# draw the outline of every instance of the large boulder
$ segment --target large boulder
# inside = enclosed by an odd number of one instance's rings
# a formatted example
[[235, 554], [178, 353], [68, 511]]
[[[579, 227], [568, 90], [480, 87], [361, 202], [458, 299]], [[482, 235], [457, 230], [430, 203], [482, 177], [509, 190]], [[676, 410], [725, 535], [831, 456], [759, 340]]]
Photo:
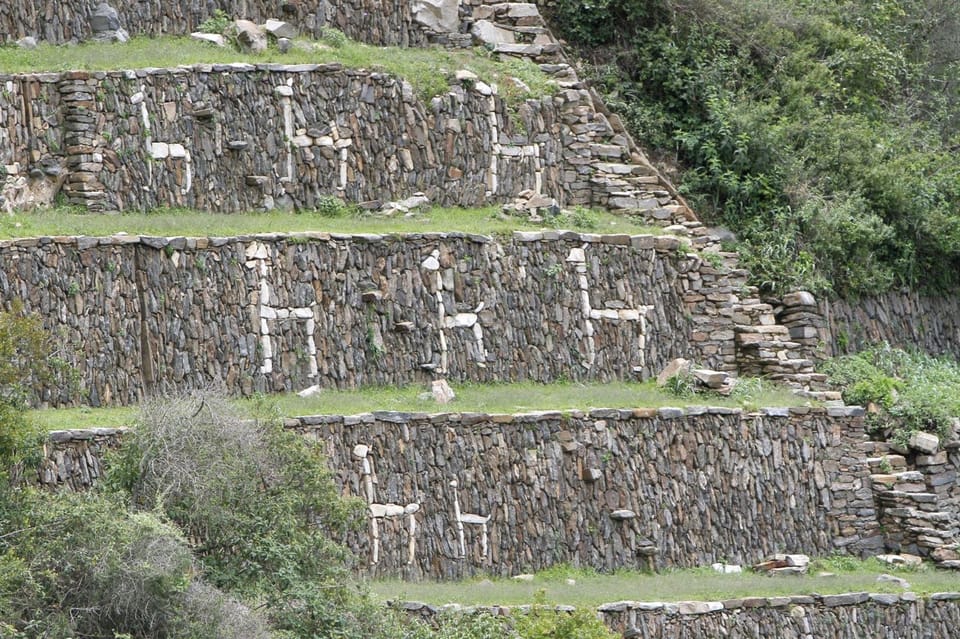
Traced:
[[278, 39], [283, 38], [291, 39], [297, 37], [298, 31], [294, 25], [288, 22], [274, 19], [269, 19], [263, 24], [263, 29], [273, 36]]
[[676, 358], [668, 363], [661, 372], [657, 375], [657, 385], [662, 387], [666, 385], [669, 379], [675, 376], [689, 374], [692, 367], [692, 363], [686, 359], [680, 358]]
[[219, 47], [226, 47], [226, 41], [222, 34], [195, 32], [190, 34], [190, 38], [203, 42], [209, 43]]
[[459, 0], [415, 0], [412, 4], [412, 14], [415, 21], [433, 31], [439, 33], [455, 33], [459, 31]]
[[90, 16], [90, 23], [93, 40], [103, 42], [125, 42], [129, 40], [129, 35], [122, 27], [120, 23], [118, 12], [106, 2], [101, 2]]
[[487, 20], [478, 20], [471, 26], [471, 34], [477, 44], [486, 46], [493, 48], [501, 44], [514, 44], [516, 41], [514, 32], [497, 26], [493, 23]]
[[266, 51], [268, 44], [266, 32], [258, 25], [252, 21], [240, 19], [235, 21], [233, 27], [236, 38], [240, 48], [243, 52], [248, 53], [258, 54]]
[[114, 31], [121, 29], [118, 12], [106, 2], [101, 2], [96, 8], [90, 18], [90, 26], [95, 33], [99, 32]]

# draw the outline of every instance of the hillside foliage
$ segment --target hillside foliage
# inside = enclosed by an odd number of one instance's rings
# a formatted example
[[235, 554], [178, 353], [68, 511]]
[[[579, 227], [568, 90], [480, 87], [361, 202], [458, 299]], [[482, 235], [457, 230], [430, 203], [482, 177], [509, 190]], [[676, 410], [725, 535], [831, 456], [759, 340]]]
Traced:
[[960, 283], [960, 0], [558, 0], [551, 24], [585, 63], [584, 72], [641, 143], [662, 161], [679, 166], [681, 190], [705, 222], [730, 228], [739, 235], [741, 255], [760, 286], [771, 291], [805, 288], [821, 293], [852, 295], [873, 293], [904, 285], [942, 292]]

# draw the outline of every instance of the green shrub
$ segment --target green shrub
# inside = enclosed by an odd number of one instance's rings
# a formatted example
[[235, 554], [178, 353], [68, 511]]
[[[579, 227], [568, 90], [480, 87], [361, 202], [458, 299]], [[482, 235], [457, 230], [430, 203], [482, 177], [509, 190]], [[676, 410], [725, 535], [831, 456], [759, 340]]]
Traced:
[[323, 27], [321, 31], [320, 37], [323, 42], [332, 47], [338, 49], [344, 46], [349, 42], [349, 38], [340, 30], [332, 27]]
[[234, 20], [221, 9], [216, 9], [213, 14], [198, 26], [197, 30], [204, 33], [223, 34]]
[[139, 510], [163, 512], [195, 541], [197, 557], [212, 585], [260, 601], [275, 628], [303, 636], [366, 636], [363, 629], [378, 623], [366, 608], [362, 614], [353, 610], [365, 601], [349, 587], [347, 550], [331, 540], [362, 521], [362, 503], [343, 500], [339, 495], [318, 444], [282, 427], [281, 422], [246, 420], [222, 397], [207, 394], [191, 398], [150, 402], [144, 406], [135, 431], [118, 460], [115, 483], [129, 491], [133, 503]]
[[636, 3], [625, 0], [562, 0], [555, 5], [554, 23], [589, 62], [585, 73], [644, 145], [680, 168], [680, 190], [704, 220], [731, 228], [741, 240], [740, 249], [758, 287], [775, 292], [803, 288], [821, 293], [866, 294], [904, 285], [939, 291], [955, 289], [960, 282], [960, 159], [952, 149], [960, 137], [960, 93], [943, 91], [960, 54], [956, 45], [943, 57], [944, 34], [956, 25], [948, 4], [909, 6], [896, 2], [829, 2], [732, 0]]
[[667, 379], [663, 388], [667, 392], [672, 395], [679, 398], [690, 398], [698, 393], [698, 386], [695, 378], [690, 371], [681, 371]]
[[542, 596], [541, 601], [534, 605], [528, 614], [516, 614], [512, 620], [514, 628], [520, 639], [616, 639], [618, 635], [609, 630], [598, 618], [595, 613], [585, 608], [579, 608], [572, 612], [559, 611], [542, 603]]
[[947, 358], [935, 358], [925, 354], [893, 348], [886, 344], [880, 344], [855, 354], [838, 357], [826, 363], [824, 369], [833, 385], [841, 388], [845, 402], [867, 406], [873, 404], [877, 412], [869, 415], [872, 426], [900, 444], [906, 443], [911, 433], [918, 431], [935, 432], [942, 438], [949, 437], [953, 419], [960, 416], [960, 363]]
[[329, 195], [325, 195], [318, 198], [315, 209], [316, 213], [324, 217], [334, 218], [347, 216], [353, 211], [352, 207], [343, 200], [335, 196]]

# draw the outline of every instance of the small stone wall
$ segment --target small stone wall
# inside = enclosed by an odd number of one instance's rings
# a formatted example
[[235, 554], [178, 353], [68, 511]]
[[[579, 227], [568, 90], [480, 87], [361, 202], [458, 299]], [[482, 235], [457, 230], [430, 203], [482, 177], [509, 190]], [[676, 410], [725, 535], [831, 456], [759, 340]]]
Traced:
[[823, 336], [828, 356], [855, 352], [870, 344], [884, 341], [893, 346], [920, 349], [934, 355], [948, 354], [955, 358], [960, 358], [960, 296], [924, 296], [910, 291], [895, 291], [878, 296], [850, 301], [846, 300], [820, 301], [820, 311], [831, 327]]
[[[464, 381], [587, 379], [601, 381], [654, 377], [673, 357], [690, 357], [718, 370], [735, 371], [734, 308], [746, 273], [728, 266], [715, 267], [696, 252], [685, 253], [678, 238], [666, 236], [597, 235], [554, 231], [518, 233], [504, 240], [453, 233], [395, 235], [275, 234], [234, 238], [163, 238], [120, 235], [106, 238], [53, 237], [0, 241], [0, 300], [23, 299], [27, 311], [38, 311], [64, 351], [60, 354], [80, 370], [86, 402], [95, 405], [134, 403], [151, 390], [176, 392], [221, 383], [233, 394], [298, 390], [311, 386], [351, 388], [366, 384], [419, 383], [441, 377]], [[75, 402], [80, 396], [58, 385], [41, 390], [41, 400], [53, 405]]]
[[[758, 597], [721, 601], [680, 602], [676, 603], [627, 601], [605, 604], [599, 607], [598, 616], [612, 629], [623, 634], [624, 639], [664, 639], [716, 637], [751, 639], [774, 637], [782, 639], [861, 639], [867, 636], [903, 639], [953, 638], [960, 624], [960, 592], [935, 593], [921, 598], [911, 592], [895, 594], [861, 592], [832, 595]], [[404, 602], [398, 605], [410, 614], [428, 620], [441, 612], [439, 608], [416, 602]], [[489, 606], [476, 609], [496, 615], [525, 614], [526, 607]], [[556, 614], [566, 614], [571, 608], [560, 606]]]
[[[64, 487], [77, 491], [89, 489], [103, 476], [103, 462], [106, 452], [119, 446], [125, 429], [117, 428], [95, 428], [50, 432], [43, 448], [43, 457], [35, 479], [40, 485], [50, 488]], [[23, 476], [24, 481], [34, 481], [33, 477]]]

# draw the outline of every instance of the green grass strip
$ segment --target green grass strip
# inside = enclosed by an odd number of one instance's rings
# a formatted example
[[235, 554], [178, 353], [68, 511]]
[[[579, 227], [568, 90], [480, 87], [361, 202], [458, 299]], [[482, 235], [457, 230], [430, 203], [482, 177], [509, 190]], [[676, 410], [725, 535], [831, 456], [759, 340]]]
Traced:
[[[458, 397], [450, 404], [440, 405], [430, 399], [419, 399], [420, 395], [428, 390], [425, 385], [370, 387], [352, 391], [323, 390], [317, 397], [301, 398], [295, 394], [273, 395], [235, 400], [250, 414], [291, 416], [321, 414], [355, 414], [374, 411], [511, 413], [552, 410], [606, 408], [722, 406], [751, 410], [767, 406], [795, 406], [808, 404], [810, 400], [794, 395], [787, 389], [759, 380], [745, 380], [730, 398], [707, 393], [680, 398], [657, 388], [655, 382], [576, 383], [572, 382], [541, 384], [531, 382], [504, 384], [451, 384]], [[45, 430], [56, 430], [99, 426], [108, 427], [130, 425], [137, 417], [137, 407], [95, 408], [81, 408], [33, 410], [29, 414], [32, 420]]]
[[124, 44], [89, 42], [72, 46], [41, 44], [36, 49], [24, 49], [14, 46], [0, 47], [0, 73], [59, 72], [73, 70], [104, 71], [145, 68], [168, 68], [194, 64], [260, 63], [285, 64], [340, 63], [349, 68], [388, 72], [409, 81], [423, 100], [449, 91], [449, 82], [457, 70], [465, 69], [473, 72], [484, 82], [497, 85], [500, 95], [512, 105], [528, 97], [552, 95], [557, 87], [532, 61], [511, 58], [501, 62], [483, 48], [467, 49], [376, 47], [355, 42], [340, 36], [318, 41], [298, 39], [290, 52], [283, 54], [273, 47], [258, 55], [242, 53], [228, 46], [223, 48], [189, 38], [168, 36], [154, 38], [136, 37]]
[[547, 603], [594, 607], [604, 603], [626, 600], [670, 602], [689, 601], [713, 601], [744, 598], [818, 594], [824, 595], [850, 592], [901, 593], [904, 589], [889, 581], [876, 581], [884, 572], [905, 579], [910, 585], [910, 590], [921, 595], [937, 592], [956, 591], [960, 586], [960, 579], [954, 572], [937, 570], [927, 565], [914, 569], [895, 569], [874, 559], [861, 561], [848, 556], [813, 561], [808, 575], [771, 577], [750, 572], [739, 574], [719, 574], [709, 567], [665, 572], [658, 574], [628, 571], [605, 574], [559, 566], [535, 575], [532, 581], [481, 577], [457, 582], [403, 582], [395, 580], [374, 581], [369, 584], [374, 594], [384, 600], [408, 600], [440, 605], [451, 603], [466, 605], [515, 605], [530, 604], [537, 600], [541, 591]]
[[402, 214], [390, 218], [347, 212], [334, 216], [311, 212], [296, 213], [279, 211], [220, 214], [184, 209], [162, 209], [152, 212], [99, 215], [79, 212], [74, 208], [39, 209], [0, 216], [0, 238], [71, 235], [106, 236], [122, 232], [134, 235], [183, 236], [230, 236], [260, 233], [288, 233], [312, 231], [348, 233], [411, 233], [456, 231], [488, 235], [504, 235], [516, 230], [566, 229], [584, 232], [642, 234], [661, 234], [663, 230], [643, 225], [629, 217], [602, 211], [577, 210], [557, 217], [547, 224], [531, 222], [524, 218], [500, 215], [497, 207], [472, 209], [434, 208], [406, 219]]

